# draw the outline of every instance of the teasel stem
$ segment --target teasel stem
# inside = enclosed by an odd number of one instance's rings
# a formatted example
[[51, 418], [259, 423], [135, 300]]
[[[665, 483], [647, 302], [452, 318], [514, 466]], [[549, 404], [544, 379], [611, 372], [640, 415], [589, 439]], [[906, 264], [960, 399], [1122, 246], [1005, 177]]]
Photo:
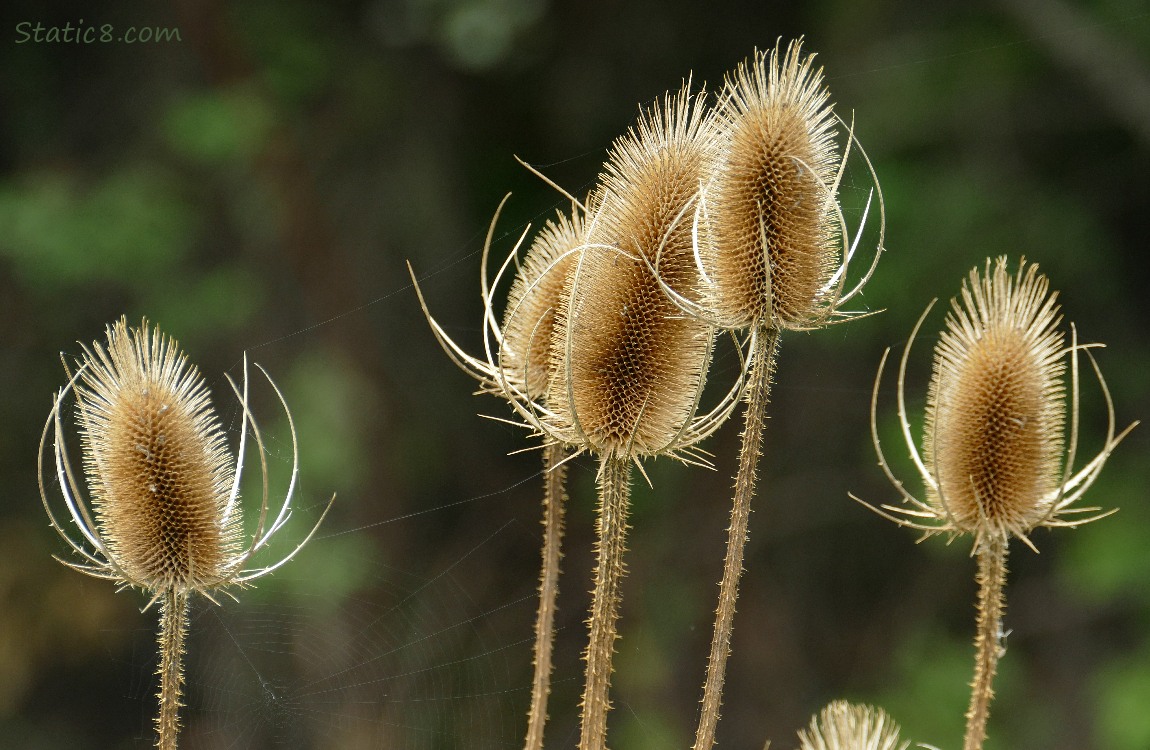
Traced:
[[970, 707], [966, 715], [967, 721], [964, 750], [981, 750], [986, 736], [986, 727], [989, 715], [989, 704], [994, 695], [992, 685], [998, 662], [1005, 650], [1003, 642], [1002, 617], [1005, 610], [1004, 590], [1007, 572], [1007, 538], [1000, 536], [991, 536], [977, 550], [979, 586], [977, 628], [975, 643], [976, 657]]
[[630, 489], [630, 458], [606, 455], [602, 461], [598, 477], [599, 495], [597, 559], [589, 628], [589, 641], [586, 653], [586, 674], [582, 710], [582, 729], [579, 750], [605, 750], [607, 715], [610, 708], [609, 690], [619, 605], [621, 599], [620, 586], [625, 570], [623, 561]]
[[725, 675], [725, 669], [730, 650], [739, 581], [741, 577], [758, 460], [761, 455], [769, 393], [778, 348], [779, 330], [772, 327], [759, 330], [751, 360], [752, 371], [748, 383], [742, 440], [739, 457], [724, 566], [702, 701], [701, 711], [694, 750], [708, 750], [714, 745]]
[[160, 656], [158, 672], [160, 677], [159, 708], [156, 724], [158, 737], [156, 746], [162, 750], [176, 750], [180, 727], [178, 713], [181, 706], [182, 689], [184, 680], [182, 666], [187, 628], [188, 598], [187, 592], [172, 588], [162, 597], [158, 641]]
[[544, 532], [539, 592], [540, 598], [535, 629], [535, 670], [525, 746], [525, 750], [542, 750], [552, 667], [552, 652], [555, 635], [554, 624], [560, 567], [565, 508], [567, 500], [565, 488], [566, 466], [564, 462], [566, 451], [563, 445], [556, 443], [544, 447]]

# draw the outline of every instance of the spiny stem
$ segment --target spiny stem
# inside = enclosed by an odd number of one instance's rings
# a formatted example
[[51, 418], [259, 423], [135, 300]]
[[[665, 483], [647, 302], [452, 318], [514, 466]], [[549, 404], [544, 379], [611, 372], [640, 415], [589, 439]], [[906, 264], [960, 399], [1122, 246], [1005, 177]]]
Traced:
[[565, 506], [567, 499], [565, 489], [566, 464], [562, 462], [566, 452], [560, 444], [546, 446], [544, 453], [544, 534], [539, 592], [540, 598], [535, 629], [535, 671], [525, 744], [525, 750], [542, 750], [552, 667], [552, 653], [554, 638], [554, 620], [558, 590]]
[[178, 713], [180, 707], [183, 683], [182, 658], [185, 651], [185, 640], [187, 625], [188, 597], [186, 592], [171, 589], [164, 595], [161, 605], [158, 645], [160, 654], [160, 664], [157, 672], [160, 677], [159, 702], [159, 712], [156, 720], [157, 738], [156, 746], [162, 750], [176, 750], [180, 727]]
[[970, 706], [966, 715], [967, 723], [964, 750], [981, 750], [985, 739], [990, 702], [994, 695], [992, 684], [1000, 657], [1004, 654], [1002, 623], [1002, 618], [1005, 608], [1004, 590], [1007, 572], [1007, 539], [1002, 537], [993, 537], [983, 542], [977, 551], [978, 563], [977, 580], [979, 584], [977, 630], [975, 641], [976, 658]]
[[598, 539], [596, 547], [597, 560], [589, 626], [589, 642], [585, 656], [586, 664], [585, 688], [582, 704], [582, 731], [579, 750], [605, 750], [607, 715], [610, 708], [609, 689], [619, 604], [621, 599], [620, 585], [625, 569], [622, 559], [625, 548], [630, 485], [630, 463], [628, 458], [604, 457], [598, 475], [599, 495]]
[[714, 743], [727, 661], [729, 654], [739, 582], [743, 569], [743, 561], [756, 476], [756, 468], [761, 452], [770, 387], [778, 344], [778, 330], [771, 328], [760, 331], [752, 357], [752, 371], [749, 379], [742, 437], [725, 559], [711, 647], [694, 750], [710, 750]]

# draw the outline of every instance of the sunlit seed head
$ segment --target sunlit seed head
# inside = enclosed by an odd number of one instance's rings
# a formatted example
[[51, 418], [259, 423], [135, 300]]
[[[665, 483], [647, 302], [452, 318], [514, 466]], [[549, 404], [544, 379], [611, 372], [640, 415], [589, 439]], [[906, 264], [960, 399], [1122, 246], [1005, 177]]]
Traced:
[[578, 249], [584, 243], [585, 229], [582, 213], [577, 212], [570, 217], [560, 214], [555, 220], [547, 222], [535, 238], [510, 289], [503, 324], [503, 342], [501, 350], [501, 368], [507, 378], [524, 389], [529, 399], [544, 397], [557, 368], [556, 359], [551, 352], [555, 337], [556, 312], [562, 303], [566, 274], [575, 261]]
[[732, 328], [764, 325], [779, 328], [806, 328], [823, 323], [833, 312], [836, 290], [830, 280], [840, 263], [840, 231], [834, 208], [835, 174], [840, 158], [836, 143], [833, 110], [820, 68], [814, 69], [814, 55], [802, 55], [800, 41], [795, 41], [781, 55], [778, 47], [741, 64], [727, 82], [719, 116], [728, 135], [726, 153], [707, 192], [706, 211], [711, 236], [700, 245], [700, 255], [708, 280], [705, 305], [723, 325]]
[[981, 276], [975, 268], [962, 289], [961, 301], [954, 299], [936, 350], [925, 421], [924, 460], [938, 486], [929, 490], [927, 501], [960, 532], [1004, 537], [1010, 534], [1021, 536], [1053, 515], [1061, 484], [1064, 443], [1064, 336], [1056, 327], [1060, 319], [1054, 294], [1048, 294], [1048, 280], [1023, 260], [1014, 276], [1009, 275], [1005, 258], [998, 258], [992, 269], [989, 259]]
[[615, 456], [650, 455], [674, 448], [694, 414], [713, 337], [711, 327], [683, 313], [662, 286], [691, 296], [700, 284], [692, 245], [692, 218], [701, 181], [710, 173], [718, 144], [712, 118], [700, 100], [685, 87], [641, 118], [638, 124], [614, 144], [597, 194], [591, 202], [585, 248], [568, 272], [565, 297], [557, 324], [556, 367], [567, 375], [556, 379], [548, 399], [557, 413], [556, 430], [574, 435], [572, 441], [600, 453]]
[[800, 750], [905, 750], [911, 743], [899, 740], [899, 726], [881, 709], [852, 704], [844, 701], [836, 701], [827, 705], [817, 716], [812, 718], [809, 729], [799, 731]]
[[97, 342], [84, 353], [81, 380], [76, 390], [84, 463], [99, 531], [116, 565], [132, 583], [153, 591], [198, 590], [218, 583], [231, 573], [229, 566], [240, 551], [241, 520], [238, 507], [224, 523], [224, 512], [235, 475], [234, 465], [202, 377], [173, 340], [144, 322], [139, 329], [130, 329], [123, 318], [108, 329], [106, 348]]

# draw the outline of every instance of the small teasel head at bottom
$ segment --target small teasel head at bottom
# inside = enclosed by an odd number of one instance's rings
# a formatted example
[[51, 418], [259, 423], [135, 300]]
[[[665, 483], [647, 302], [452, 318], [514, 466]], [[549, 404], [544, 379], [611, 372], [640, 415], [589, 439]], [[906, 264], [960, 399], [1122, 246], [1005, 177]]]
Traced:
[[[952, 307], [934, 353], [933, 373], [928, 392], [921, 453], [912, 438], [904, 390], [909, 351], [927, 313], [916, 324], [899, 364], [897, 400], [900, 426], [911, 457], [926, 487], [925, 501], [915, 498], [892, 473], [877, 433], [877, 399], [888, 352], [882, 358], [872, 397], [872, 437], [881, 468], [901, 495], [906, 505], [872, 508], [895, 522], [933, 534], [972, 535], [977, 549], [989, 542], [1005, 542], [1011, 535], [1034, 547], [1028, 536], [1035, 527], [1078, 526], [1109, 514], [1075, 505], [1095, 481], [1113, 450], [1135, 424], [1116, 434], [1114, 408], [1108, 388], [1090, 349], [1100, 345], [1079, 343], [1073, 325], [1069, 346], [1058, 326], [1061, 319], [1056, 297], [1036, 265], [1022, 261], [1013, 275], [1004, 256], [971, 271]], [[1075, 471], [1079, 431], [1079, 355], [1088, 358], [1107, 404], [1108, 426], [1101, 450]], [[1064, 377], [1069, 363], [1069, 409]]]
[[809, 728], [799, 731], [800, 750], [905, 750], [910, 746], [910, 741], [900, 741], [898, 725], [881, 709], [868, 706], [853, 704], [839, 700], [828, 704], [811, 721]]
[[[242, 406], [242, 425], [238, 455], [231, 454], [202, 377], [172, 339], [144, 321], [134, 329], [123, 319], [106, 330], [106, 342], [85, 346], [74, 373], [55, 398], [41, 440], [39, 464], [41, 498], [52, 525], [81, 561], [60, 560], [81, 572], [147, 591], [156, 599], [169, 592], [204, 594], [249, 582], [279, 567], [297, 553], [315, 532], [318, 522], [304, 541], [278, 562], [257, 567], [247, 566], [289, 519], [298, 469], [295, 427], [281, 393], [268, 378], [286, 412], [292, 436], [293, 468], [285, 498], [274, 516], [269, 509], [263, 440], [249, 408], [246, 360], [242, 390], [231, 384]], [[265, 489], [251, 543], [245, 545], [239, 491], [248, 434], [257, 443]], [[83, 463], [83, 477], [78, 477], [68, 450], [64, 420], [65, 399], [74, 394]], [[50, 454], [49, 475], [55, 479], [77, 536], [68, 532], [50, 503], [44, 455]]]

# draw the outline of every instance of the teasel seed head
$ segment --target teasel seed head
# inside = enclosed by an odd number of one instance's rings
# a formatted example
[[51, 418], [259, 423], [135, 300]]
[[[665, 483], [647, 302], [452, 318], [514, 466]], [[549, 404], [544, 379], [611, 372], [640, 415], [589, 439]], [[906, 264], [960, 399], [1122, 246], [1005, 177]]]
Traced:
[[836, 701], [827, 705], [817, 716], [812, 718], [809, 730], [799, 730], [800, 750], [905, 750], [911, 743], [899, 740], [899, 727], [882, 709], [853, 704], [843, 701]]
[[[854, 134], [853, 123], [847, 126], [845, 151], [838, 148], [835, 116], [820, 68], [814, 68], [814, 55], [802, 55], [802, 39], [790, 43], [783, 54], [780, 44], [769, 52], [758, 52], [727, 77], [717, 116], [724, 134], [723, 156], [699, 203], [697, 253], [703, 279], [700, 305], [683, 304], [683, 308], [726, 329], [810, 329], [863, 314], [843, 309], [845, 304], [863, 291], [883, 251], [885, 212], [881, 189], [873, 166]], [[839, 185], [852, 149], [862, 158], [874, 184], [852, 236], [838, 199]], [[872, 259], [866, 272], [848, 289], [848, 268], [859, 247], [876, 198], [879, 224]]]
[[[503, 208], [510, 197], [509, 193], [499, 205], [490, 223], [481, 261], [480, 283], [484, 312], [484, 343], [482, 356], [474, 356], [454, 341], [431, 314], [414, 271], [409, 263], [409, 272], [424, 315], [441, 346], [458, 367], [479, 382], [479, 392], [496, 394], [506, 398], [520, 420], [506, 420], [540, 433], [541, 420], [547, 418], [547, 396], [556, 373], [555, 358], [551, 350], [556, 338], [555, 328], [557, 311], [562, 302], [567, 273], [577, 258], [585, 239], [587, 210], [584, 203], [571, 197], [571, 213], [560, 212], [540, 229], [522, 260], [518, 255], [531, 229], [525, 230], [501, 264], [493, 278], [489, 278], [488, 263], [496, 226]], [[496, 292], [512, 268], [516, 269], [501, 322], [495, 311]], [[561, 442], [552, 435], [545, 438], [546, 442]]]
[[728, 78], [718, 114], [727, 134], [724, 158], [707, 190], [704, 210], [711, 237], [700, 245], [700, 258], [707, 280], [705, 306], [726, 328], [772, 325], [779, 328], [810, 328], [827, 320], [836, 303], [835, 273], [841, 262], [840, 218], [836, 212], [837, 169], [843, 159], [836, 144], [836, 121], [821, 70], [814, 67], [814, 55], [802, 55], [800, 41], [794, 41], [781, 56], [779, 46], [768, 52], [757, 52]]
[[[1033, 548], [1028, 535], [1035, 527], [1076, 526], [1107, 515], [1096, 508], [1071, 507], [1094, 482], [1112, 451], [1136, 423], [1116, 435], [1113, 403], [1090, 349], [1098, 345], [1079, 344], [1074, 327], [1070, 347], [1058, 327], [1061, 318], [1056, 297], [1036, 265], [1021, 261], [1015, 274], [1009, 274], [1007, 259], [1001, 256], [992, 264], [989, 258], [981, 275], [975, 267], [954, 301], [934, 353], [933, 374], [928, 393], [921, 455], [911, 437], [903, 386], [910, 347], [927, 313], [917, 323], [901, 360], [899, 374], [899, 419], [911, 456], [926, 485], [925, 503], [910, 495], [892, 473], [884, 457], [875, 426], [877, 393], [887, 355], [879, 369], [872, 404], [872, 434], [881, 467], [911, 508], [882, 506], [881, 513], [898, 522], [930, 533], [971, 534], [977, 548], [1015, 536]], [[1078, 353], [1088, 356], [1107, 403], [1108, 427], [1103, 449], [1076, 473], [1073, 468], [1078, 439]], [[1071, 374], [1069, 447], [1065, 435], [1067, 417], [1065, 375], [1069, 355]]]
[[[107, 343], [85, 346], [75, 374], [57, 396], [45, 427], [40, 454], [40, 485], [43, 504], [53, 527], [85, 562], [65, 564], [86, 573], [152, 592], [153, 601], [168, 592], [210, 594], [213, 589], [246, 583], [279, 567], [303, 547], [319, 525], [286, 558], [262, 568], [243, 568], [287, 520], [298, 467], [294, 427], [289, 413], [294, 460], [291, 480], [281, 510], [269, 521], [262, 439], [247, 406], [246, 359], [243, 393], [233, 384], [243, 410], [239, 463], [230, 453], [203, 378], [172, 339], [144, 322], [134, 330], [123, 319], [107, 329]], [[252, 543], [245, 547], [239, 485], [249, 425], [258, 447], [265, 476], [265, 493]], [[75, 477], [66, 447], [61, 412], [69, 390], [75, 395], [88, 501]], [[43, 458], [50, 431], [53, 435], [54, 472], [70, 516], [83, 537], [78, 540], [66, 533], [50, 507], [45, 486]]]
[[227, 564], [239, 550], [242, 521], [239, 509], [223, 520], [236, 470], [202, 377], [170, 339], [145, 325], [131, 333], [123, 320], [109, 332], [107, 349], [95, 343], [86, 353], [86, 365], [76, 391], [86, 474], [101, 536], [127, 576], [149, 590], [195, 590], [227, 577]]
[[582, 212], [577, 208], [569, 215], [561, 213], [544, 225], [536, 236], [522, 263], [509, 291], [502, 329], [503, 339], [500, 348], [500, 369], [511, 382], [522, 387], [527, 400], [544, 398], [555, 375], [559, 358], [553, 355], [552, 348], [556, 339], [556, 315], [564, 297], [565, 280], [584, 242], [585, 228]]
[[927, 503], [949, 516], [959, 533], [1023, 536], [1051, 515], [1059, 493], [1064, 443], [1065, 400], [1064, 375], [1064, 335], [1058, 329], [1057, 293], [1048, 293], [1049, 283], [1036, 266], [1022, 263], [1013, 279], [1008, 273], [1004, 257], [991, 269], [989, 260], [982, 276], [974, 269], [962, 291], [962, 304], [955, 300], [934, 353], [934, 369], [927, 400], [923, 447], [926, 467], [938, 484], [928, 486]]
[[640, 118], [639, 123], [614, 143], [598, 189], [589, 204], [586, 243], [569, 269], [556, 325], [557, 341], [551, 349], [556, 373], [547, 399], [554, 416], [543, 421], [542, 429], [563, 441], [608, 457], [629, 457], [669, 453], [693, 444], [717, 426], [717, 418], [695, 419], [715, 333], [710, 325], [683, 313], [670, 293], [692, 296], [700, 283], [693, 248], [693, 218], [701, 183], [712, 170], [718, 144], [713, 120], [700, 95], [692, 95], [688, 84]]
[[682, 311], [681, 302], [698, 302], [699, 274], [694, 258], [694, 238], [701, 230], [693, 220], [701, 183], [711, 171], [720, 145], [712, 113], [702, 105], [702, 95], [691, 95], [688, 84], [642, 117], [635, 127], [615, 143], [598, 186], [584, 202], [571, 197], [572, 210], [543, 226], [518, 269], [501, 323], [494, 312], [493, 293], [518, 256], [526, 231], [489, 283], [486, 267], [499, 211], [495, 214], [485, 243], [480, 292], [484, 302], [484, 356], [476, 357], [459, 346], [430, 314], [413, 271], [412, 278], [425, 315], [442, 347], [459, 367], [480, 381], [480, 391], [503, 394], [524, 424], [544, 437], [544, 441], [610, 456], [641, 456], [665, 452], [694, 457], [688, 448], [716, 429], [738, 402], [736, 386], [708, 414], [696, 416], [713, 340], [713, 327]]

